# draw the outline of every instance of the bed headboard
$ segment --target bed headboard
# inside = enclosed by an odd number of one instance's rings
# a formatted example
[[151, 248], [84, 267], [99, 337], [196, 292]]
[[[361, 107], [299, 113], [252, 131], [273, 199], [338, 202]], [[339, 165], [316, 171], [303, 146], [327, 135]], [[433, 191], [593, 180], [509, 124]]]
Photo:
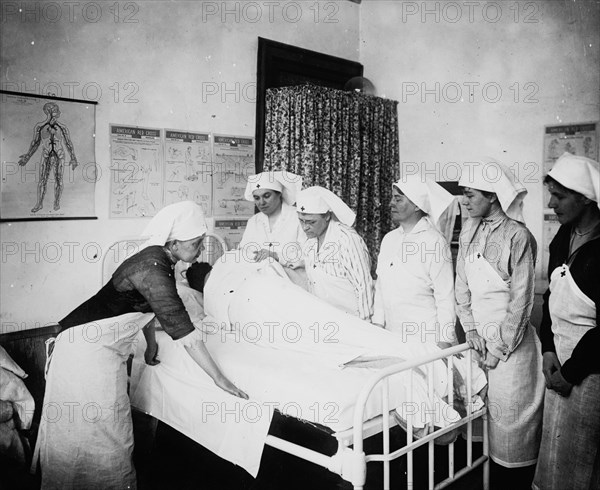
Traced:
[[[107, 282], [118, 267], [125, 259], [131, 256], [139, 251], [146, 239], [134, 238], [125, 238], [115, 242], [109, 246], [104, 255], [102, 263], [102, 286]], [[228, 250], [227, 245], [224, 239], [215, 233], [207, 232], [203, 242], [205, 248], [198, 260], [200, 262], [207, 262], [213, 265], [222, 254]]]

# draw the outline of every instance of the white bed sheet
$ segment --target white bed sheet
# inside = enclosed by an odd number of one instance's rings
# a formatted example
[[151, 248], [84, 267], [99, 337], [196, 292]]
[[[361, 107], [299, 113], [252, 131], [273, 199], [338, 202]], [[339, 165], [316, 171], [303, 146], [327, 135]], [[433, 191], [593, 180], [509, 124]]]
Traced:
[[[228, 253], [215, 267], [205, 290], [204, 307], [211, 316], [205, 317], [196, 292], [179, 284], [180, 293], [196, 327], [204, 332], [207, 348], [226, 376], [251, 397], [247, 402], [221, 391], [184, 350], [163, 332], [157, 332], [161, 365], [145, 366], [143, 355], [146, 344], [140, 332], [132, 375], [131, 398], [133, 406], [165, 422], [218, 455], [246, 469], [251, 475], [256, 476], [274, 409], [303, 420], [320, 424], [336, 432], [352, 428], [355, 403], [361, 389], [376, 369], [363, 362], [360, 367], [342, 367], [343, 363], [365, 357], [395, 357], [398, 361], [416, 358], [439, 350], [436, 346], [404, 344], [401, 337], [343, 313], [294, 285], [274, 267], [240, 262], [235, 254]], [[390, 378], [389, 407], [398, 411], [404, 418], [413, 413], [413, 424], [432, 422], [443, 427], [458, 414], [440, 399], [446, 395], [447, 388], [445, 363], [437, 361], [430, 366], [436, 398], [431, 406], [423, 373], [412, 374], [413, 394], [409, 393], [411, 372], [400, 373]], [[381, 414], [381, 389], [375, 389], [369, 399], [364, 413], [365, 421]], [[483, 378], [476, 391], [486, 384]]]
[[[251, 397], [247, 401], [231, 396], [220, 390], [193, 360], [165, 332], [157, 331], [160, 365], [148, 367], [144, 362], [145, 341], [141, 332], [132, 369], [131, 400], [132, 406], [151, 415], [173, 427], [221, 457], [244, 468], [253, 476], [257, 475], [264, 445], [273, 414], [274, 409], [291, 416], [325, 426], [336, 432], [352, 428], [355, 403], [361, 388], [376, 368], [336, 368], [318, 355], [298, 351], [275, 349], [248, 342], [233, 332], [224, 330], [214, 331], [205, 335], [208, 350], [227, 376]], [[409, 373], [403, 373], [390, 378], [390, 407], [399, 407], [403, 413], [431, 413], [424, 381], [416, 373], [413, 377], [414, 394], [410, 398], [407, 390]], [[365, 421], [381, 414], [381, 390], [375, 389], [368, 402], [365, 412]]]

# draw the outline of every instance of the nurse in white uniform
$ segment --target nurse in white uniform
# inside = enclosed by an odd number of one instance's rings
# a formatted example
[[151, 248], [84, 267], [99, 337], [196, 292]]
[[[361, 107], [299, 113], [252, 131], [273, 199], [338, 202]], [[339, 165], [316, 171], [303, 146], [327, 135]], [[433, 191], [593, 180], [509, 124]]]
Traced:
[[249, 219], [239, 247], [242, 251], [244, 259], [258, 262], [269, 259], [276, 261], [288, 268], [287, 273], [294, 282], [306, 288], [306, 278], [302, 260], [302, 246], [307, 239], [300, 225], [294, 205], [296, 201], [296, 196], [301, 187], [302, 178], [289, 172], [271, 171], [249, 176], [244, 198], [255, 203], [259, 212]]
[[[455, 288], [458, 315], [469, 343], [481, 354], [481, 363], [488, 371], [488, 403], [490, 427], [490, 454], [493, 461], [491, 481], [499, 488], [509, 488], [510, 482], [519, 483], [518, 488], [529, 488], [539, 451], [544, 383], [541, 373], [540, 341], [530, 321], [534, 297], [534, 272], [536, 257], [536, 241], [522, 222], [522, 201], [527, 191], [518, 183], [509, 169], [494, 159], [486, 159], [478, 164], [465, 166], [459, 184], [463, 189], [464, 201], [470, 216], [461, 234]], [[502, 468], [521, 469], [508, 471]]]
[[454, 197], [435, 182], [416, 175], [402, 177], [393, 187], [390, 205], [393, 222], [399, 226], [384, 237], [378, 258], [374, 314], [372, 322], [401, 335], [404, 342], [429, 343], [445, 348], [456, 342], [455, 330], [454, 277], [451, 252], [448, 244], [438, 228], [439, 220], [445, 210], [453, 204]]
[[297, 205], [298, 218], [307, 237], [303, 252], [304, 261], [308, 280], [308, 291], [345, 312], [370, 322], [373, 311], [373, 282], [370, 271], [371, 265], [369, 253], [365, 242], [352, 227], [356, 215], [343, 201], [332, 192], [322, 187], [315, 186], [301, 191], [298, 196]]

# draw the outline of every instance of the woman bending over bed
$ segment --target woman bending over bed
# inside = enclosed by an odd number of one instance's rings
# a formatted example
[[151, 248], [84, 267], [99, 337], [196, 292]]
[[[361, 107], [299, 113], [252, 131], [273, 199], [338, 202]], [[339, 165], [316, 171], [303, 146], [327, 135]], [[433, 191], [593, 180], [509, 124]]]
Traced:
[[121, 264], [110, 280], [99, 292], [60, 321], [62, 329], [56, 340], [48, 371], [43, 413], [38, 439], [38, 447], [42, 473], [42, 488], [124, 489], [136, 487], [136, 475], [132, 464], [133, 432], [127, 386], [126, 360], [135, 346], [135, 340], [138, 329], [133, 320], [140, 313], [148, 313], [148, 325], [144, 329], [150, 348], [146, 358], [151, 365], [156, 363], [156, 345], [151, 328], [154, 314], [165, 330], [224, 391], [242, 398], [249, 398], [225, 376], [207, 351], [200, 333], [194, 326], [177, 292], [173, 268], [178, 261], [194, 262], [202, 251], [202, 241], [207, 228], [201, 208], [190, 200], [167, 206], [152, 219], [144, 233], [150, 238], [142, 250]]

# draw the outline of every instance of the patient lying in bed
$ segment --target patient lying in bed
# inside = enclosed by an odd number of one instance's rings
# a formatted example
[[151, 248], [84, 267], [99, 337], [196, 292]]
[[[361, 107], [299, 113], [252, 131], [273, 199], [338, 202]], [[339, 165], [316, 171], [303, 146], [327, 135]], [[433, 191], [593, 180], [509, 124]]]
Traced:
[[[194, 264], [187, 272], [188, 283], [198, 289], [204, 289], [203, 306], [201, 296], [187, 290], [180, 284], [179, 289], [188, 310], [197, 326], [207, 333], [228, 332], [239, 340], [267, 348], [304, 353], [319, 359], [319, 362], [334, 368], [378, 368], [440, 351], [436, 346], [425, 344], [417, 345], [403, 343], [399, 337], [355, 317], [344, 313], [295, 285], [287, 276], [284, 268], [276, 261], [250, 262], [244, 261], [239, 251], [228, 252], [215, 263], [212, 272], [209, 265]], [[446, 367], [442, 360], [431, 365], [435, 395], [441, 399], [448, 397]], [[474, 392], [481, 390], [486, 384], [484, 372], [474, 368]], [[456, 361], [459, 372], [454, 376], [458, 380], [466, 375], [465, 362]], [[465, 399], [464, 383], [459, 383], [455, 395]], [[423, 370], [415, 370], [425, 381], [427, 374]]]
[[[154, 367], [145, 366], [140, 352], [145, 347], [141, 339], [132, 376], [132, 405], [166, 422], [219, 455], [245, 468], [252, 474], [256, 473], [274, 408], [338, 432], [352, 427], [355, 402], [361, 388], [377, 368], [439, 351], [435, 345], [409, 346], [401, 342], [401, 337], [342, 312], [293, 284], [278, 263], [246, 263], [236, 251], [225, 254], [215, 265], [204, 287], [204, 295], [184, 284], [179, 284], [178, 289], [194, 324], [203, 331], [207, 348], [228, 378], [244, 387], [251, 399], [244, 401], [216, 391], [204, 374], [173, 349], [169, 337], [158, 334], [161, 364]], [[438, 360], [428, 368], [394, 375], [390, 379], [390, 408], [395, 408], [402, 421], [410, 418], [415, 428], [431, 426], [445, 427], [460, 415], [444, 401], [448, 396], [446, 365]], [[365, 420], [381, 414], [381, 390], [375, 390], [365, 410]], [[485, 386], [485, 377], [481, 371], [475, 379], [474, 393]], [[433, 379], [434, 399], [428, 395], [427, 376]], [[465, 399], [464, 384], [455, 382], [455, 392], [462, 390]], [[255, 414], [259, 408], [257, 417], [235, 417], [231, 414]], [[411, 382], [415, 391], [408, 393]]]

